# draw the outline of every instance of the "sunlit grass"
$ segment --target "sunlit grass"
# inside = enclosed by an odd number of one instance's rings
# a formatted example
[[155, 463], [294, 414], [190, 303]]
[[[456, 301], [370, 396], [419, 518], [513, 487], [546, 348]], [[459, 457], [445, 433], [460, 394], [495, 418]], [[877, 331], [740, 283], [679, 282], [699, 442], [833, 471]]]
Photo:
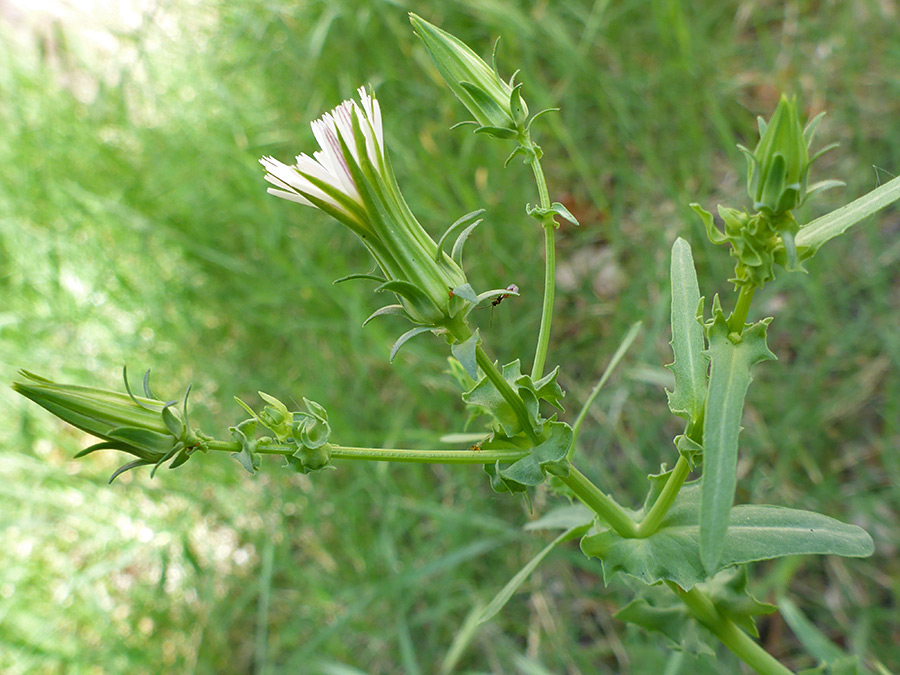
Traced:
[[[327, 405], [342, 441], [428, 444], [465, 421], [437, 341], [413, 341], [390, 367], [386, 353], [402, 327], [388, 319], [359, 328], [377, 304], [364, 281], [333, 288], [331, 280], [370, 266], [349, 235], [319, 215], [267, 197], [256, 158], [265, 153], [287, 160], [313, 145], [307, 122], [371, 81], [384, 107], [387, 140], [404, 194], [432, 234], [475, 207], [489, 210], [467, 254], [473, 283], [482, 289], [517, 283], [523, 295], [476, 318], [498, 357], [530, 359], [540, 302], [540, 235], [522, 205], [535, 200], [524, 165], [502, 170], [503, 150], [451, 126], [465, 114], [441, 86], [409, 29], [404, 9], [390, 3], [212, 4], [171, 5], [119, 39], [128, 60], [101, 59], [63, 24], [26, 48], [0, 43], [0, 298], [0, 374], [8, 383], [18, 366], [85, 383], [118, 386], [119, 367], [152, 368], [157, 389], [174, 398], [192, 381], [199, 425], [221, 431], [240, 417], [231, 395], [252, 399], [257, 388], [288, 399], [305, 395]], [[373, 672], [436, 672], [474, 602], [488, 599], [542, 543], [517, 529], [529, 516], [520, 503], [493, 494], [477, 469], [348, 465], [308, 481], [268, 465], [253, 479], [228, 457], [210, 457], [154, 478], [139, 472], [107, 488], [114, 458], [69, 459], [87, 443], [5, 389], [0, 462], [0, 671], [11, 672], [253, 672], [315, 672], [317, 660]], [[743, 201], [743, 163], [733, 144], [749, 140], [757, 113], [769, 113], [780, 90], [798, 91], [812, 111], [828, 108], [820, 140], [843, 142], [818, 171], [850, 184], [812, 208], [817, 212], [859, 194], [900, 164], [899, 24], [876, 2], [842, 3], [825, 11], [778, 3], [726, 3], [705, 9], [680, 2], [527, 4], [497, 0], [487, 3], [418, 3], [414, 10], [488, 51], [498, 34], [503, 72], [520, 67], [530, 103], [563, 107], [535, 131], [544, 149], [551, 190], [583, 223], [560, 232], [558, 258], [568, 280], [559, 302], [549, 364], [563, 364], [571, 410], [585, 395], [629, 324], [644, 318], [643, 334], [584, 429], [585, 457], [605, 487], [643, 488], [645, 475], [673, 456], [661, 365], [669, 360], [666, 255], [676, 234], [692, 239], [702, 286], [728, 275], [730, 259], [706, 243], [686, 204]], [[761, 595], [787, 588], [825, 632], [849, 636], [851, 650], [900, 669], [897, 623], [900, 383], [897, 211], [892, 211], [816, 256], [808, 276], [786, 276], [761, 293], [758, 311], [778, 314], [769, 335], [781, 362], [759, 369], [748, 400], [738, 499], [817, 509], [870, 529], [878, 551], [869, 561], [804, 560], [758, 568]], [[477, 629], [457, 663], [473, 672], [661, 672], [668, 656], [658, 643], [612, 619], [621, 591], [603, 588], [595, 565], [574, 548], [556, 554], [492, 624]], [[789, 630], [776, 620], [763, 626], [765, 645], [790, 663], [798, 652]], [[688, 660], [681, 672], [723, 672], [710, 662]], [[537, 512], [552, 499], [540, 493]]]

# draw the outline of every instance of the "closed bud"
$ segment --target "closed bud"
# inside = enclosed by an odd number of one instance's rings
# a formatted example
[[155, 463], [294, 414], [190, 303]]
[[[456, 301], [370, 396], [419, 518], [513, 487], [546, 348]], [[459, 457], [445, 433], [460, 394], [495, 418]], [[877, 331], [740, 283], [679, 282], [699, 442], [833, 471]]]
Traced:
[[180, 412], [173, 411], [173, 402], [162, 402], [150, 393], [148, 379], [144, 379], [145, 397], [133, 396], [125, 379], [126, 393], [120, 393], [93, 387], [61, 384], [25, 371], [20, 371], [24, 381], [13, 382], [13, 389], [66, 422], [102, 440], [79, 453], [75, 457], [82, 457], [95, 451], [110, 449], [122, 451], [136, 458], [115, 471], [110, 481], [123, 472], [139, 466], [152, 465], [156, 468], [171, 459], [170, 468], [180, 466], [198, 449], [206, 449], [210, 437], [192, 428], [187, 418], [187, 394]]
[[411, 12], [410, 20], [443, 79], [456, 96], [466, 107], [486, 134], [501, 138], [515, 138], [523, 128], [528, 114], [527, 106], [519, 94], [519, 87], [515, 87], [501, 79], [499, 74], [462, 41]]
[[753, 154], [741, 147], [748, 159], [748, 193], [753, 201], [754, 209], [774, 214], [782, 214], [799, 206], [804, 199], [810, 162], [808, 142], [799, 118], [796, 100], [782, 95], [776, 110], [767, 124], [760, 118], [760, 139]]

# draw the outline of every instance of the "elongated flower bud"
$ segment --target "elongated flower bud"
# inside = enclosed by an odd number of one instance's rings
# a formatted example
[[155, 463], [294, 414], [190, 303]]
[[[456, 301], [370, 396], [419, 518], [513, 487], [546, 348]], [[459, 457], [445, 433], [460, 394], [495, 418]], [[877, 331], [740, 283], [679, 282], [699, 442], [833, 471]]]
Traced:
[[405, 312], [413, 322], [427, 326], [444, 326], [452, 317], [460, 304], [449, 291], [466, 284], [466, 276], [460, 266], [449, 255], [438, 251], [438, 246], [418, 222], [401, 194], [384, 147], [380, 107], [378, 101], [362, 87], [358, 91], [361, 102], [347, 101], [311, 124], [320, 149], [311, 156], [301, 153], [293, 166], [288, 166], [270, 157], [263, 157], [260, 161], [267, 171], [266, 179], [274, 186], [268, 190], [273, 195], [322, 210], [353, 230], [372, 253], [386, 278], [383, 290], [394, 292], [400, 297]]
[[527, 106], [519, 94], [519, 86], [513, 86], [500, 78], [499, 74], [462, 41], [411, 12], [410, 20], [442, 77], [448, 86], [474, 117], [476, 121], [485, 132], [501, 138], [516, 138], [523, 126], [528, 114]]
[[111, 481], [123, 472], [143, 465], [153, 465], [157, 468], [171, 459], [170, 468], [180, 466], [198, 449], [205, 449], [210, 438], [201, 432], [192, 429], [187, 419], [187, 394], [180, 412], [171, 402], [167, 403], [152, 397], [145, 377], [145, 397], [135, 397], [130, 391], [126, 394], [90, 387], [57, 383], [22, 370], [23, 381], [13, 383], [13, 389], [70, 424], [103, 440], [79, 453], [77, 458], [98, 450], [115, 449], [132, 455], [137, 458], [121, 467], [112, 475]]

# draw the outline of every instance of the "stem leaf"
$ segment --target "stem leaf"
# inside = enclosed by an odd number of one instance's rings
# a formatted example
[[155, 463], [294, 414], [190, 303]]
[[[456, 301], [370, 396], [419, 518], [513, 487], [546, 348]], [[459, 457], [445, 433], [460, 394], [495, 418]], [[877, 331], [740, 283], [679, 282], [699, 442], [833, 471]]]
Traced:
[[707, 386], [707, 358], [703, 355], [704, 345], [703, 329], [697, 318], [697, 309], [701, 301], [698, 283], [689, 243], [680, 237], [673, 244], [671, 255], [671, 317], [672, 339], [670, 343], [674, 354], [674, 362], [668, 366], [676, 377], [674, 391], [667, 391], [669, 409], [674, 413], [692, 422], [698, 421], [703, 409]]
[[572, 439], [572, 429], [566, 423], [551, 421], [545, 424], [545, 431], [549, 431], [547, 438], [533, 449], [530, 454], [505, 467], [498, 461], [494, 464], [485, 464], [485, 471], [490, 475], [492, 488], [499, 493], [509, 492], [511, 493], [526, 492], [528, 487], [535, 487], [544, 481], [546, 474], [565, 476], [569, 471], [569, 464], [566, 458], [567, 452]]
[[817, 219], [802, 227], [796, 237], [796, 244], [801, 250], [801, 257], [807, 258], [814, 254], [822, 244], [844, 232], [852, 226], [899, 199], [900, 199], [900, 177], [897, 177], [848, 204]]
[[739, 435], [745, 396], [751, 380], [750, 367], [758, 362], [775, 358], [766, 345], [766, 328], [771, 319], [762, 320], [750, 328], [736, 342], [719, 307], [709, 330], [709, 355], [711, 368], [703, 431], [703, 445], [702, 504], [700, 512], [700, 551], [704, 566], [711, 573], [716, 569], [723, 549], [730, 511], [734, 498]]
[[[769, 505], [738, 505], [732, 509], [730, 521], [724, 537], [719, 563], [710, 573], [741, 564], [793, 555], [838, 555], [848, 557], [866, 557], [872, 554], [874, 547], [872, 539], [863, 529], [814, 512]], [[604, 582], [609, 583], [618, 572], [634, 577], [649, 585], [668, 579], [687, 591], [707, 578], [707, 569], [701, 561], [699, 550], [700, 539], [701, 487], [699, 480], [684, 486], [656, 532], [646, 538], [623, 538], [610, 529], [586, 536], [581, 540], [581, 548], [586, 555], [602, 559]]]
[[456, 343], [451, 346], [451, 351], [454, 357], [463, 367], [466, 373], [474, 380], [478, 380], [478, 370], [476, 356], [476, 349], [479, 339], [477, 329], [469, 339], [461, 343]]

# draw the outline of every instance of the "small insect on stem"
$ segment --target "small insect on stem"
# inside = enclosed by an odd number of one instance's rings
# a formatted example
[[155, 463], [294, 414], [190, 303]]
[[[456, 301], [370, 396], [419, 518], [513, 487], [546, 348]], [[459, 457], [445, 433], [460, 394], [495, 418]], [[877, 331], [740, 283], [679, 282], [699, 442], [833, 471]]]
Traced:
[[519, 294], [519, 287], [515, 284], [511, 284], [505, 288], [511, 293], [507, 293], [501, 294], [491, 301], [491, 314], [490, 325], [492, 328], [493, 313], [494, 307], [498, 306], [502, 301], [508, 298]]

